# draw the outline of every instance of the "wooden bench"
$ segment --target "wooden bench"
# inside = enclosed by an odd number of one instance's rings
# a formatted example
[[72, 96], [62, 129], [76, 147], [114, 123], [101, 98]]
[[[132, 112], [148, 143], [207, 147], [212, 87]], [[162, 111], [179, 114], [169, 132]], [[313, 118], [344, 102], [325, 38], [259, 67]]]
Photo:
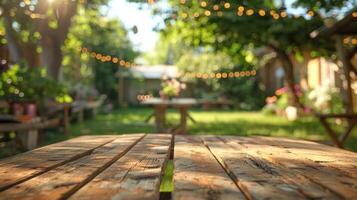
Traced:
[[72, 118], [76, 118], [78, 122], [83, 122], [84, 118], [84, 113], [86, 110], [90, 111], [92, 117], [94, 117], [97, 115], [98, 111], [98, 110], [103, 104], [106, 98], [107, 98], [106, 95], [101, 95], [99, 99], [95, 101], [89, 101], [91, 102], [85, 101], [74, 101], [71, 105], [70, 113], [71, 117]]
[[[50, 119], [46, 120], [42, 120], [39, 118], [35, 118], [27, 122], [21, 122], [17, 121], [2, 123], [0, 123], [0, 133], [17, 132], [17, 139], [21, 142], [22, 146], [29, 150], [31, 150], [37, 147], [38, 143], [38, 138], [39, 130], [58, 126], [60, 123], [60, 119], [58, 118]], [[11, 118], [10, 116], [9, 119]]]
[[357, 154], [355, 153], [312, 142], [280, 138], [261, 137], [213, 136], [174, 136], [166, 134], [128, 134], [130, 135], [88, 136], [83, 136], [14, 156], [0, 161], [0, 199], [164, 199], [159, 188], [166, 165], [171, 156], [174, 162], [173, 181], [174, 190], [165, 198], [178, 200], [185, 199], [337, 199], [357, 199]]
[[92, 118], [93, 117], [97, 116], [98, 110], [101, 106], [103, 106], [104, 103], [107, 98], [107, 96], [105, 95], [101, 95], [98, 100], [94, 101], [88, 101], [85, 106], [85, 109], [91, 111]]

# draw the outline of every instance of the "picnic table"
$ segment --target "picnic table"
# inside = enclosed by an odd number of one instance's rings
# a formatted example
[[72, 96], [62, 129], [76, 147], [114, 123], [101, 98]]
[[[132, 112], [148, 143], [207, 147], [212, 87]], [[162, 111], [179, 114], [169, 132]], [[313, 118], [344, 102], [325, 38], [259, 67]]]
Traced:
[[189, 115], [188, 110], [191, 107], [198, 104], [197, 100], [192, 98], [174, 98], [171, 100], [166, 100], [159, 98], [151, 98], [147, 100], [145, 100], [140, 104], [145, 105], [149, 105], [154, 107], [154, 113], [148, 117], [147, 121], [153, 116], [155, 117], [156, 131], [159, 132], [165, 132], [166, 114], [167, 108], [170, 107], [176, 108], [179, 110], [180, 114], [180, 124], [176, 127], [174, 128], [172, 132], [179, 134], [185, 134], [187, 131], [187, 119], [190, 119], [195, 122], [195, 120]]
[[159, 190], [161, 180], [167, 163], [171, 158], [174, 164], [173, 179], [174, 190], [169, 195], [164, 195], [169, 199], [220, 199], [224, 200], [233, 199], [357, 199], [357, 154], [352, 152], [308, 141], [266, 137], [210, 136], [188, 136], [164, 134], [130, 134], [128, 135], [84, 136], [44, 147], [8, 158], [0, 161], [0, 199], [151, 199], [164, 199]]

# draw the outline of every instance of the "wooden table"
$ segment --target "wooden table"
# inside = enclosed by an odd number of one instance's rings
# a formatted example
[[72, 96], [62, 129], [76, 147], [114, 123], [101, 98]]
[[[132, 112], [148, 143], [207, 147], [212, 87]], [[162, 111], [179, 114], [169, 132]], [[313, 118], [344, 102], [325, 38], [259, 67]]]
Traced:
[[[355, 113], [349, 113], [345, 114], [316, 114], [316, 115], [319, 119], [321, 123], [324, 127], [327, 133], [330, 137], [333, 143], [336, 147], [343, 148], [344, 141], [345, 142], [348, 138], [348, 137], [352, 132], [354, 128], [357, 124], [357, 114]], [[348, 124], [347, 128], [342, 132], [344, 133], [339, 134], [335, 131], [327, 121], [329, 119], [346, 119]]]
[[163, 134], [132, 134], [115, 136], [83, 136], [41, 148], [0, 161], [0, 199], [135, 199], [159, 199], [161, 195], [159, 189], [161, 178], [168, 160], [173, 159], [174, 164], [173, 181], [174, 189], [171, 195], [172, 199], [334, 199], [357, 199], [357, 154], [332, 147], [312, 142], [278, 138], [263, 137], [207, 136], [186, 136]]
[[159, 132], [166, 132], [165, 129], [166, 117], [166, 112], [168, 107], [173, 107], [178, 109], [180, 113], [180, 122], [179, 126], [175, 128], [172, 132], [174, 133], [181, 134], [185, 134], [187, 131], [187, 119], [189, 118], [194, 121], [192, 117], [189, 115], [188, 110], [191, 107], [198, 104], [197, 100], [190, 98], [175, 98], [171, 100], [163, 100], [160, 98], [152, 98], [142, 102], [143, 105], [149, 105], [154, 107], [154, 113], [151, 115], [155, 117], [156, 131]]

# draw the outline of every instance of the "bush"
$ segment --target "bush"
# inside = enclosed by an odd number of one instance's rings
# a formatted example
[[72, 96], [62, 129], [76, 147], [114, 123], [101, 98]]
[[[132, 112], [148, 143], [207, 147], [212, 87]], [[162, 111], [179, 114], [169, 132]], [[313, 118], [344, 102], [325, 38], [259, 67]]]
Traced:
[[15, 65], [5, 72], [1, 74], [0, 79], [0, 98], [9, 102], [25, 102], [32, 101], [40, 103], [47, 98], [57, 99], [61, 99], [61, 97], [66, 97], [66, 101], [70, 101], [67, 93], [67, 89], [63, 85], [56, 81], [48, 77], [45, 68], [36, 68], [20, 67], [19, 65]]

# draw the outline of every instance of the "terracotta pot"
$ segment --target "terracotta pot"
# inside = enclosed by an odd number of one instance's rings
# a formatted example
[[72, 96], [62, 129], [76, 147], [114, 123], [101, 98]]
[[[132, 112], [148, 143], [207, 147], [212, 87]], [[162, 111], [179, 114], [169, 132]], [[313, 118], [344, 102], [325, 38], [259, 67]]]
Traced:
[[15, 116], [20, 116], [24, 114], [24, 108], [23, 103], [18, 102], [14, 102], [12, 103], [11, 104], [11, 114]]
[[37, 104], [33, 102], [31, 103], [26, 103], [25, 106], [25, 111], [26, 115], [27, 115], [31, 117], [36, 117], [37, 115]]

